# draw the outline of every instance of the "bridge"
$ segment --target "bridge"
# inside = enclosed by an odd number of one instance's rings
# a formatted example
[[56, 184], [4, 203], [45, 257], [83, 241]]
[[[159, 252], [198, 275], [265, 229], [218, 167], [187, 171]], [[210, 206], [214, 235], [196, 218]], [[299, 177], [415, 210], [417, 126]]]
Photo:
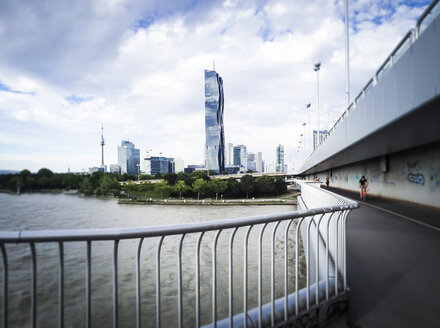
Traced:
[[439, 327], [438, 314], [440, 303], [438, 296], [438, 278], [440, 274], [440, 263], [438, 252], [440, 245], [440, 130], [438, 126], [440, 119], [440, 1], [433, 1], [418, 21], [414, 29], [410, 30], [396, 47], [333, 127], [329, 135], [305, 161], [302, 167], [296, 173], [306, 180], [318, 179], [323, 182], [329, 179], [331, 191], [352, 199], [359, 199], [359, 180], [363, 175], [369, 180], [369, 189], [366, 202], [360, 201], [360, 208], [352, 212], [347, 221], [347, 277], [350, 288], [348, 313], [339, 326], [370, 327]]
[[363, 174], [369, 179], [370, 194], [395, 199], [409, 201], [434, 207], [440, 207], [440, 110], [440, 22], [438, 1], [434, 1], [420, 18], [414, 29], [410, 30], [392, 52], [348, 108], [331, 129], [329, 135], [307, 159], [302, 167], [297, 173], [310, 179], [316, 176], [323, 182], [328, 175], [332, 186], [347, 190], [358, 191], [358, 181]]

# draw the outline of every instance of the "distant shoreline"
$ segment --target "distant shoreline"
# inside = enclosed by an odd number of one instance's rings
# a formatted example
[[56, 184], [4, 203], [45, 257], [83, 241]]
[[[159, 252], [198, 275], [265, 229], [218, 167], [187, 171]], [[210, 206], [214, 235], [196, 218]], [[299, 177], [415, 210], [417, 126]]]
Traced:
[[297, 205], [296, 199], [247, 199], [225, 200], [146, 200], [140, 201], [142, 200], [119, 199], [117, 204], [140, 205], [164, 205], [187, 206], [196, 206], [194, 205], [203, 206], [241, 206], [258, 205], [262, 206], [269, 205]]

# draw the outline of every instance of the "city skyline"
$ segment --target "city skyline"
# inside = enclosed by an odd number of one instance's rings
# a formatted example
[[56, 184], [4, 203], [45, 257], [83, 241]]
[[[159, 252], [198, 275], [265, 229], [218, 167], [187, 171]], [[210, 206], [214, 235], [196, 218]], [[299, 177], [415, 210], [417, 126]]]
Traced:
[[[176, 2], [75, 2], [59, 1], [56, 6], [18, 1], [5, 1], [0, 4], [0, 40], [4, 48], [0, 55], [0, 169], [29, 169], [33, 171], [46, 167], [56, 172], [81, 171], [101, 163], [100, 126], [105, 125], [105, 165], [113, 164], [117, 156], [116, 144], [122, 139], [134, 140], [139, 149], [152, 149], [152, 154], [166, 151], [169, 156], [182, 157], [186, 163], [202, 163], [204, 157], [203, 72], [216, 58], [216, 66], [227, 83], [224, 120], [226, 139], [263, 152], [267, 163], [275, 162], [274, 145], [284, 144], [286, 159], [296, 157], [298, 135], [302, 132], [306, 116], [305, 105], [311, 103], [312, 129], [316, 129], [316, 77], [312, 65], [319, 60], [322, 64], [320, 75], [320, 130], [327, 129], [345, 109], [343, 10], [343, 2], [261, 1], [241, 3], [231, 1], [198, 3]], [[380, 1], [365, 2], [350, 2], [351, 98], [353, 99], [423, 11], [429, 1], [405, 3], [399, 2], [382, 6]]]

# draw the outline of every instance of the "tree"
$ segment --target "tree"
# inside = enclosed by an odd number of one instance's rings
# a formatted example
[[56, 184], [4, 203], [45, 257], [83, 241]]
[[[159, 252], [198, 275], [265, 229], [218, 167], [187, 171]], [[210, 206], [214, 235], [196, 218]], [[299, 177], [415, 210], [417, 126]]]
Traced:
[[234, 178], [230, 178], [226, 181], [228, 182], [228, 187], [226, 193], [227, 193], [229, 197], [236, 198], [241, 196], [241, 192], [240, 183]]
[[213, 179], [209, 182], [209, 186], [210, 190], [216, 194], [216, 201], [218, 198], [218, 194], [221, 193], [222, 193], [227, 190], [228, 186], [228, 182], [224, 180], [217, 179]]
[[92, 183], [91, 183], [89, 178], [87, 177], [85, 177], [82, 182], [81, 185], [80, 191], [85, 194], [88, 195], [94, 194], [93, 193], [94, 189]]
[[182, 194], [183, 193], [188, 190], [190, 189], [185, 183], [184, 181], [180, 180], [178, 181], [177, 181], [174, 187], [174, 190], [179, 193], [179, 199], [181, 198]]
[[177, 177], [177, 174], [173, 173], [168, 173], [163, 176], [163, 179], [167, 181], [169, 185], [175, 185]]
[[180, 180], [184, 181], [187, 186], [191, 186], [194, 180], [191, 175], [183, 172], [179, 172], [177, 175], [177, 179], [178, 181]]
[[39, 178], [44, 177], [49, 178], [53, 176], [55, 174], [52, 171], [46, 168], [41, 168], [37, 173], [37, 175]]
[[200, 199], [200, 194], [204, 195], [207, 192], [208, 188], [208, 183], [204, 179], [200, 178], [194, 181], [192, 185], [193, 191], [198, 193], [198, 199]]
[[287, 192], [287, 184], [283, 178], [281, 177], [277, 177], [275, 181], [275, 192], [279, 195]]
[[194, 179], [198, 179], [201, 178], [206, 181], [209, 181], [210, 179], [206, 171], [195, 171], [191, 174]]
[[160, 182], [156, 183], [154, 187], [155, 191], [160, 192], [161, 198], [163, 198], [163, 194], [169, 195], [168, 194], [172, 191], [172, 187], [169, 185], [167, 181], [162, 179]]
[[264, 196], [273, 194], [275, 191], [275, 182], [273, 178], [269, 176], [263, 176], [256, 179], [256, 192], [259, 194]]
[[103, 195], [107, 195], [112, 186], [112, 180], [109, 176], [105, 175], [102, 179], [100, 184], [100, 188], [101, 192]]
[[250, 175], [244, 175], [241, 180], [240, 185], [241, 190], [246, 193], [246, 198], [250, 197], [249, 196], [249, 193], [252, 193], [255, 189], [255, 179]]

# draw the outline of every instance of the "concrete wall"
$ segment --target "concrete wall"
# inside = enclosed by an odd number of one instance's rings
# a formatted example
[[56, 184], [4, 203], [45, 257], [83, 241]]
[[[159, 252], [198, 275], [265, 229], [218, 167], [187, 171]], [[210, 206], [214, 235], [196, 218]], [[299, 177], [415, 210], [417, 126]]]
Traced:
[[[330, 186], [355, 191], [359, 191], [359, 180], [363, 174], [369, 180], [369, 194], [379, 196], [413, 202], [434, 207], [440, 208], [440, 142], [384, 156], [352, 164], [349, 166], [334, 168], [330, 170], [316, 174], [322, 182], [325, 182], [326, 176], [330, 176]], [[311, 180], [314, 177], [308, 176]]]

